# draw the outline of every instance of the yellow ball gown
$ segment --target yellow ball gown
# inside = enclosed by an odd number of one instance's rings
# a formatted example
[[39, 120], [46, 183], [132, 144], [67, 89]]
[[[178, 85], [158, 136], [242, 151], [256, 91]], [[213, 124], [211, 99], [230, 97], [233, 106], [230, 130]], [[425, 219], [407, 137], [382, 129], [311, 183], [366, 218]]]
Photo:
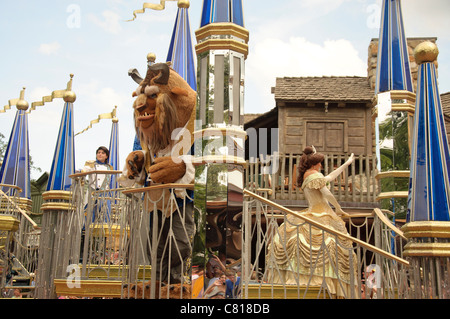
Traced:
[[[266, 258], [266, 264], [268, 268], [268, 282], [276, 284], [296, 285], [312, 287], [325, 287], [329, 293], [339, 298], [347, 298], [351, 297], [350, 275], [353, 271], [355, 295], [357, 298], [357, 263], [356, 256], [352, 249], [352, 241], [321, 230], [306, 223], [299, 217], [288, 215], [285, 222], [279, 226], [272, 241], [268, 246], [268, 250]], [[340, 206], [326, 186], [326, 178], [320, 173], [313, 173], [304, 180], [302, 187], [308, 202], [308, 208], [300, 212], [301, 215], [342, 233], [348, 234], [344, 222], [334, 211], [329, 204], [329, 201], [340, 210]]]

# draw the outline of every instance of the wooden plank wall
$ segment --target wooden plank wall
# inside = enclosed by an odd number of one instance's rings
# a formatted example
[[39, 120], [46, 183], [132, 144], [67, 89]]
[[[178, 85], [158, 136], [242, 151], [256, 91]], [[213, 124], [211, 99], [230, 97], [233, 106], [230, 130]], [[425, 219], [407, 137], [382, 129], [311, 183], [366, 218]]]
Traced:
[[[332, 103], [328, 104], [327, 113], [324, 103], [319, 103], [309, 106], [304, 103], [295, 105], [279, 106], [279, 122], [278, 124], [280, 137], [279, 142], [279, 150], [281, 154], [301, 154], [307, 142], [307, 134], [306, 130], [308, 122], [312, 122], [343, 123], [345, 128], [343, 137], [345, 146], [342, 154], [351, 153], [368, 155], [372, 155], [372, 131], [371, 108], [363, 104], [347, 104], [342, 107], [338, 107], [337, 103]], [[330, 145], [333, 145], [333, 134], [328, 134], [322, 138]], [[319, 146], [317, 150], [326, 153], [336, 153], [336, 149], [323, 149]], [[339, 139], [336, 143], [342, 143]]]

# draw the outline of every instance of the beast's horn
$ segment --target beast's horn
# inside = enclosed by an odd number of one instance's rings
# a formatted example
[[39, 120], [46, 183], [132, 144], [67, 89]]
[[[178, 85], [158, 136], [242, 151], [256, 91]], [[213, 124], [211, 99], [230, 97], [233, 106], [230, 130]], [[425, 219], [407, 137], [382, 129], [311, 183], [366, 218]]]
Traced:
[[148, 71], [151, 72], [154, 78], [154, 82], [158, 84], [161, 84], [166, 85], [168, 82], [170, 73], [170, 69], [168, 65], [165, 63], [159, 63], [151, 65], [148, 69]]

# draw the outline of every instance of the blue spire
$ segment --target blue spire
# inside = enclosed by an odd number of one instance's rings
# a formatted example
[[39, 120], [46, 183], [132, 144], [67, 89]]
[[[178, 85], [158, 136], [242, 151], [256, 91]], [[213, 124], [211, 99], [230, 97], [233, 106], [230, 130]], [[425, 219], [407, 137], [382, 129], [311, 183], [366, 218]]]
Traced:
[[167, 61], [172, 63], [172, 68], [181, 76], [185, 79], [192, 89], [196, 91], [196, 73], [194, 61], [194, 53], [192, 44], [188, 8], [186, 7], [179, 7], [177, 14], [168, 54]]
[[75, 153], [74, 148], [74, 132], [73, 103], [71, 102], [66, 102], [64, 107], [59, 132], [54, 154], [53, 161], [47, 186], [47, 191], [54, 190], [60, 190], [69, 191], [72, 183], [72, 181], [69, 175], [74, 174]]
[[[412, 146], [409, 199], [407, 221], [450, 221], [449, 211], [450, 205], [450, 159], [448, 141], [444, 122], [441, 102], [437, 83], [436, 70], [433, 61], [437, 58], [438, 52], [436, 46], [429, 41], [418, 45], [415, 54], [416, 60], [419, 65], [416, 99], [414, 132]], [[432, 55], [423, 60], [420, 52], [431, 52], [430, 48], [435, 49]]]
[[0, 184], [14, 185], [20, 187], [23, 191], [17, 196], [24, 198], [31, 199], [30, 180], [30, 169], [29, 146], [28, 121], [28, 113], [26, 112], [28, 108], [28, 104], [24, 99], [24, 89], [21, 92], [21, 97], [17, 103], [17, 110], [9, 141], [7, 147], [0, 173]]
[[243, 9], [242, 0], [204, 0], [203, 5], [201, 22], [200, 28], [204, 26], [211, 23], [222, 22], [231, 22], [244, 27]]
[[404, 30], [402, 13], [400, 0], [383, 0], [382, 13], [380, 31], [377, 64], [377, 74], [375, 90], [375, 94], [383, 92], [395, 90], [414, 91], [412, 80], [407, 47], [407, 43]]
[[[113, 118], [112, 121], [112, 125], [109, 148], [110, 154], [108, 162], [112, 166], [114, 170], [119, 170], [119, 153], [118, 126], [118, 122], [117, 118]], [[112, 175], [111, 180], [110, 188], [115, 189], [119, 187], [116, 175]]]

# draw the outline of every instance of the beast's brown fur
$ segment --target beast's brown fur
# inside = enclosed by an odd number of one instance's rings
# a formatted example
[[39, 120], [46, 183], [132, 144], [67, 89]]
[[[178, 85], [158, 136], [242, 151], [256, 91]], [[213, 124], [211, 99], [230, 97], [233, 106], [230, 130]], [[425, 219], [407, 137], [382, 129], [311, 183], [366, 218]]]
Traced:
[[161, 300], [162, 299], [191, 299], [192, 295], [191, 285], [189, 284], [173, 284], [162, 287], [160, 295]]
[[[150, 299], [151, 293], [150, 294], [151, 288], [151, 281], [147, 281], [149, 282], [143, 283], [142, 282], [135, 284], [129, 284], [131, 285], [125, 284], [123, 287], [123, 299]], [[155, 286], [155, 299], [159, 299], [159, 294], [161, 286], [159, 281], [156, 281]], [[162, 283], [163, 288], [164, 287], [165, 283]]]
[[[181, 299], [191, 299], [191, 284], [175, 284], [167, 285], [156, 280], [155, 287], [155, 299]], [[150, 299], [151, 280], [145, 283], [129, 284], [131, 285], [125, 284], [123, 287], [123, 299]]]
[[[174, 143], [172, 135], [176, 129], [186, 127], [193, 135], [193, 120], [195, 116], [196, 93], [183, 78], [172, 69], [165, 64], [159, 64], [154, 65], [148, 69], [147, 75], [133, 95], [137, 97], [133, 104], [135, 124], [137, 134], [141, 142], [143, 149], [148, 149], [152, 154], [156, 154], [161, 151], [173, 146]], [[160, 175], [164, 177], [161, 179], [156, 176], [156, 180], [152, 178], [155, 183], [170, 183], [174, 182], [183, 176], [186, 168], [184, 164], [179, 162], [167, 161], [165, 165], [159, 165], [158, 170], [165, 169]], [[129, 154], [126, 160], [127, 170], [127, 178], [134, 179], [141, 171], [144, 165], [148, 173], [150, 165], [148, 159], [145, 165], [140, 162], [135, 162], [137, 158], [135, 152]], [[157, 175], [154, 168], [152, 175]]]

